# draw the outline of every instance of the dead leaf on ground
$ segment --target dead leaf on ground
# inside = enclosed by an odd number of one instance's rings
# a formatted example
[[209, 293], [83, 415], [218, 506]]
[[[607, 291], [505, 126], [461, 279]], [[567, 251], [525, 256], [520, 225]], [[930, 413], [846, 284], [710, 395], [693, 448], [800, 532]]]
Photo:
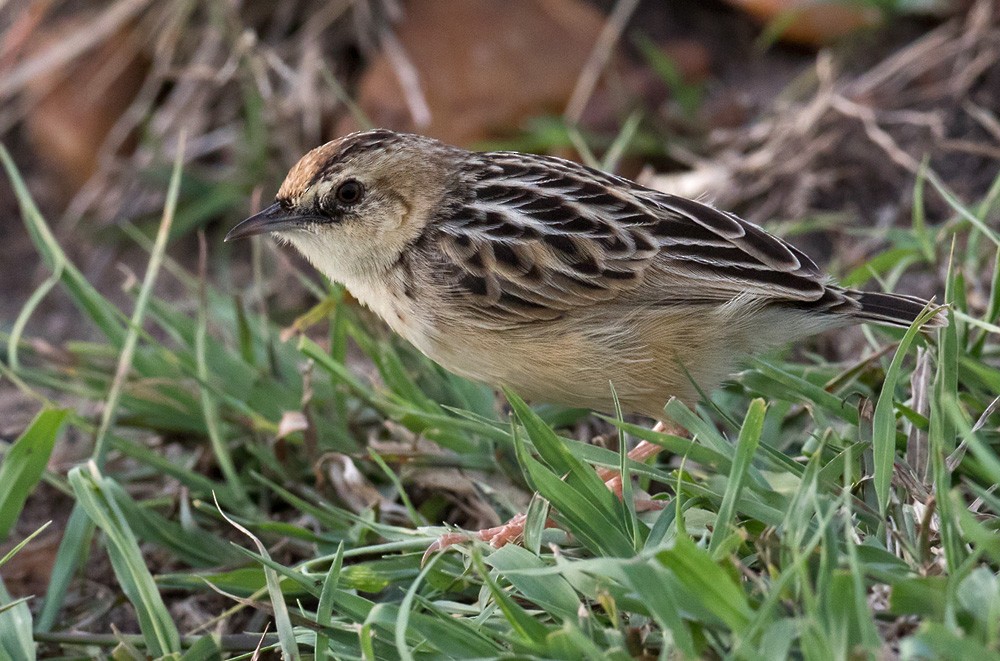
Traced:
[[[102, 149], [109, 133], [134, 100], [151, 66], [140, 36], [133, 26], [129, 26], [115, 33], [100, 45], [84, 53], [68, 65], [35, 78], [26, 87], [25, 132], [39, 157], [53, 169], [63, 193], [67, 198], [91, 178], [99, 169]], [[28, 53], [40, 52], [64, 38], [86, 22], [87, 17], [79, 14], [52, 26], [40, 25], [32, 40], [35, 46]], [[119, 152], [128, 153], [134, 146], [134, 139], [119, 146]]]
[[[562, 113], [604, 24], [606, 18], [589, 5], [578, 0], [513, 0], [502, 4], [485, 0], [421, 0], [405, 3], [405, 14], [366, 71], [358, 88], [358, 103], [375, 125], [427, 134], [452, 144], [467, 145], [511, 134], [525, 118]], [[416, 86], [400, 84], [401, 67], [415, 76]], [[349, 118], [338, 126], [339, 134], [360, 128]]]
[[876, 26], [884, 19], [884, 14], [879, 8], [859, 3], [846, 3], [841, 1], [789, 0], [726, 0], [730, 4], [740, 8], [762, 24], [777, 27], [780, 40], [815, 47], [826, 45], [862, 29]]

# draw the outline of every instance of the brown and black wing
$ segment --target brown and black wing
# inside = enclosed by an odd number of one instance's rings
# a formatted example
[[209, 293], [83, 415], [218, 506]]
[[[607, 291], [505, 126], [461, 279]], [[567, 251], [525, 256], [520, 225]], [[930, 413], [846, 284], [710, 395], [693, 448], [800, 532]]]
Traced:
[[653, 191], [630, 182], [562, 159], [499, 152], [473, 155], [460, 203], [434, 224], [435, 240], [450, 288], [472, 303], [477, 318], [491, 326], [507, 326], [562, 317], [570, 309], [618, 300], [649, 305], [720, 304], [738, 297], [826, 308], [859, 308], [859, 304], [828, 285], [816, 265], [802, 252], [745, 220], [698, 202]]

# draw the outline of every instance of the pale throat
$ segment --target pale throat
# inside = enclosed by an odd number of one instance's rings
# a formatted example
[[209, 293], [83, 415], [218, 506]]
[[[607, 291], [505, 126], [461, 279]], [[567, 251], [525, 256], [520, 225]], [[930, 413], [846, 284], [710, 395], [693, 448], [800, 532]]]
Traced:
[[406, 285], [402, 269], [396, 268], [400, 250], [393, 250], [383, 242], [380, 246], [374, 246], [365, 241], [342, 237], [335, 241], [325, 241], [317, 234], [298, 232], [282, 236], [301, 252], [313, 266], [331, 280], [343, 284], [356, 299], [379, 316], [398, 334], [422, 350], [426, 351], [427, 320], [423, 318], [411, 297], [406, 295]]
[[382, 237], [374, 236], [367, 232], [351, 232], [347, 230], [336, 232], [321, 231], [302, 230], [284, 233], [280, 237], [290, 243], [316, 268], [332, 280], [350, 286], [360, 280], [366, 280], [386, 272], [398, 260], [401, 249], [397, 249]]
[[361, 303], [382, 319], [394, 332], [424, 353], [433, 357], [436, 352], [434, 340], [437, 335], [432, 318], [428, 315], [428, 311], [419, 307], [414, 299], [406, 294], [407, 288], [401, 278], [404, 274], [402, 269], [396, 269], [391, 272], [382, 274], [376, 277], [358, 278], [344, 283], [350, 293]]

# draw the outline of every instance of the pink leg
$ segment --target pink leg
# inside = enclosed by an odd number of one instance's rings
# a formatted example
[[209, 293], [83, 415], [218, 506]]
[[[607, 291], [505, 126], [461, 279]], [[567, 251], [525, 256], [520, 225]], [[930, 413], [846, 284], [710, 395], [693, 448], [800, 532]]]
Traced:
[[[661, 447], [648, 441], [643, 440], [627, 454], [628, 459], [642, 463], [659, 454]], [[609, 489], [621, 499], [623, 487], [621, 475], [617, 469], [607, 468], [598, 468], [597, 472], [599, 477], [604, 480]], [[665, 503], [647, 498], [638, 498], [634, 501], [637, 512], [641, 512], [659, 510], [665, 507]], [[658, 421], [652, 430], [661, 434], [667, 430], [666, 424]]]
[[[472, 533], [460, 532], [444, 534], [431, 544], [424, 553], [421, 564], [425, 563], [428, 557], [434, 552], [471, 539], [477, 539], [487, 542], [495, 549], [516, 541], [523, 535], [526, 519], [526, 514], [520, 513], [513, 517], [507, 522], [499, 526], [478, 531]], [[556, 524], [549, 518], [546, 522], [546, 527], [552, 527]]]
[[[427, 558], [434, 552], [471, 539], [477, 539], [487, 542], [494, 548], [499, 548], [507, 544], [518, 540], [523, 534], [526, 514], [518, 514], [500, 526], [472, 533], [456, 532], [443, 535], [429, 546], [424, 554], [422, 562], [426, 562]], [[627, 455], [630, 460], [642, 463], [655, 456], [661, 451], [660, 447], [647, 441], [642, 441]], [[620, 473], [616, 469], [600, 468], [596, 472], [606, 484], [618, 497], [622, 499], [622, 482]], [[646, 498], [635, 500], [636, 512], [659, 510], [665, 507], [665, 503]], [[683, 433], [683, 430], [672, 428], [658, 421], [652, 430], [659, 433]], [[546, 527], [552, 527], [555, 523], [550, 520], [546, 522]]]

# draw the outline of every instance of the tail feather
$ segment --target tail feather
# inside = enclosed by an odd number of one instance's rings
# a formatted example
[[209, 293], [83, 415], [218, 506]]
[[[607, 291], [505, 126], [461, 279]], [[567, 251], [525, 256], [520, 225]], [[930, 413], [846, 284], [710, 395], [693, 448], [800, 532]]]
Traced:
[[928, 308], [934, 311], [934, 316], [926, 323], [925, 327], [932, 328], [947, 326], [947, 316], [943, 307], [916, 297], [897, 294], [855, 291], [850, 290], [845, 293], [860, 305], [860, 309], [853, 312], [852, 316], [860, 320], [900, 327], [909, 327], [918, 316]]

